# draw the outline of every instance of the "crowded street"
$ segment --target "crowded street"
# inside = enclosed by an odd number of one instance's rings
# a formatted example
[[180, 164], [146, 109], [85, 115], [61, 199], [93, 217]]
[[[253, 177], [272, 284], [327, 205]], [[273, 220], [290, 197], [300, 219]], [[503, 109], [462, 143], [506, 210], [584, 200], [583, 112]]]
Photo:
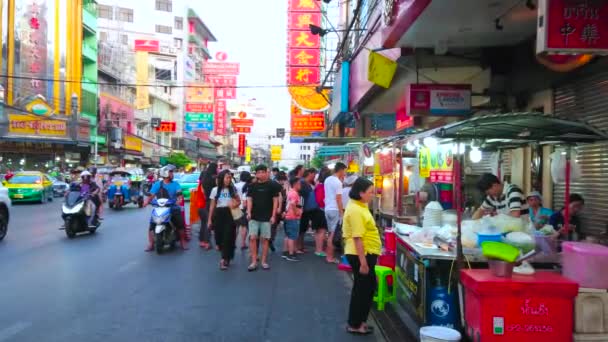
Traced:
[[[358, 341], [357, 337], [344, 334], [344, 321], [350, 293], [348, 279], [343, 272], [309, 255], [303, 258], [307, 262], [287, 263], [276, 252], [270, 259], [272, 270], [247, 273], [248, 258], [240, 250], [236, 252], [233, 271], [223, 273], [217, 269], [218, 256], [216, 251], [202, 251], [193, 240], [188, 251], [174, 250], [161, 255], [144, 253], [146, 225], [150, 209], [127, 208], [119, 212], [108, 212], [96, 235], [82, 234], [71, 240], [58, 228], [62, 225], [60, 199], [43, 205], [25, 204], [13, 206], [11, 231], [0, 247], [0, 274], [4, 275], [0, 287], [3, 299], [0, 315], [0, 341], [280, 341]], [[385, 341], [378, 333], [368, 341]]]

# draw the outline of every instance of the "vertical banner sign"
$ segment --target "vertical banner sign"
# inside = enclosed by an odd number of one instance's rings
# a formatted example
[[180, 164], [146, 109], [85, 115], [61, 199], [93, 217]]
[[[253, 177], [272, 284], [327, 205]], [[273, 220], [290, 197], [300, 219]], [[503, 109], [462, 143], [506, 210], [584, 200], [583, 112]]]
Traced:
[[247, 146], [245, 150], [245, 162], [249, 163], [250, 161], [251, 163], [251, 147]]
[[288, 5], [288, 33], [287, 31], [288, 46], [287, 57], [288, 55], [287, 78], [288, 85], [314, 85], [319, 84], [321, 80], [320, 69], [320, 53], [321, 39], [320, 35], [313, 35], [310, 31], [309, 25], [321, 26], [322, 21], [321, 17], [320, 2], [316, 1], [302, 0], [289, 0]]
[[214, 127], [214, 134], [224, 136], [222, 135], [226, 135], [227, 117], [226, 100], [216, 100], [215, 104]]
[[[48, 48], [47, 42], [48, 38], [49, 26], [47, 18], [51, 17], [48, 12], [48, 8], [44, 1], [36, 0], [23, 0], [17, 2], [15, 17], [15, 35], [20, 36], [18, 52], [21, 61], [16, 66], [16, 71], [19, 76], [25, 76], [25, 79], [17, 79], [13, 80], [15, 84], [14, 88], [15, 98], [39, 94], [47, 97], [47, 86], [48, 82], [41, 80], [47, 77], [48, 56], [47, 52]], [[61, 96], [59, 94], [55, 94], [56, 98]]]
[[147, 86], [144, 85], [148, 83], [148, 52], [144, 51], [137, 51], [135, 55], [136, 57], [136, 82], [138, 85], [136, 88], [136, 101], [135, 105], [136, 109], [145, 109], [150, 107], [149, 100], [149, 91]]
[[280, 161], [282, 157], [282, 149], [280, 145], [272, 145], [271, 148], [271, 161]]
[[242, 157], [245, 156], [246, 141], [245, 134], [239, 134], [238, 137], [238, 155]]

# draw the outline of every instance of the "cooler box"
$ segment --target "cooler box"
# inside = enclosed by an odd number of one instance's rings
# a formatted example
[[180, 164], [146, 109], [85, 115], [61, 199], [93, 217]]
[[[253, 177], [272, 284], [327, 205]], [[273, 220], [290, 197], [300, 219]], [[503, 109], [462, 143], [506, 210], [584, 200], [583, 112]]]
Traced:
[[461, 280], [464, 290], [465, 321], [466, 325], [465, 332], [473, 342], [511, 341], [522, 342], [571, 342], [573, 337], [573, 310], [574, 300], [578, 293], [578, 284], [556, 273], [547, 271], [538, 271], [533, 275], [526, 276], [514, 274], [512, 278], [494, 277], [488, 269], [478, 269], [476, 270], [462, 270], [461, 275]]
[[562, 242], [562, 249], [563, 253], [562, 262], [562, 272], [564, 276], [577, 282], [582, 288], [608, 289], [608, 260], [608, 247], [602, 245], [582, 242]]

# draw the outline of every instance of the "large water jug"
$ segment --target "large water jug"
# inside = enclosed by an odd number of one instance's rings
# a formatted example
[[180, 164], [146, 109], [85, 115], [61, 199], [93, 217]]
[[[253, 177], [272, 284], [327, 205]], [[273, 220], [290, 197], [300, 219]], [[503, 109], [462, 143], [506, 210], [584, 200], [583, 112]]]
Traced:
[[435, 326], [441, 326], [458, 329], [458, 312], [456, 292], [455, 289], [448, 293], [448, 288], [442, 285], [438, 276], [435, 286], [431, 288], [427, 297], [427, 324]]

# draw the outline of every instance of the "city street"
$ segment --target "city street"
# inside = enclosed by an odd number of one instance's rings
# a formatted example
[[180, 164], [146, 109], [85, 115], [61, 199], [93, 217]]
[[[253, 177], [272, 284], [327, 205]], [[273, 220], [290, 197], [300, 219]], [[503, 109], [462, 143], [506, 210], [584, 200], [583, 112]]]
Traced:
[[119, 212], [106, 209], [104, 222], [95, 235], [81, 235], [71, 241], [58, 229], [61, 225], [60, 208], [61, 198], [51, 203], [15, 205], [12, 209], [8, 236], [0, 244], [1, 303], [0, 318], [0, 341], [292, 341], [384, 341], [378, 334], [363, 339], [344, 332], [351, 282], [346, 276], [312, 255], [306, 255], [300, 263], [288, 263], [274, 253], [271, 260], [272, 270], [248, 273], [246, 256], [239, 250], [233, 267], [225, 273], [218, 269], [219, 256], [216, 251], [203, 252], [193, 240], [188, 251], [177, 250], [161, 256], [143, 251], [146, 243], [146, 225], [150, 209], [127, 208]]

